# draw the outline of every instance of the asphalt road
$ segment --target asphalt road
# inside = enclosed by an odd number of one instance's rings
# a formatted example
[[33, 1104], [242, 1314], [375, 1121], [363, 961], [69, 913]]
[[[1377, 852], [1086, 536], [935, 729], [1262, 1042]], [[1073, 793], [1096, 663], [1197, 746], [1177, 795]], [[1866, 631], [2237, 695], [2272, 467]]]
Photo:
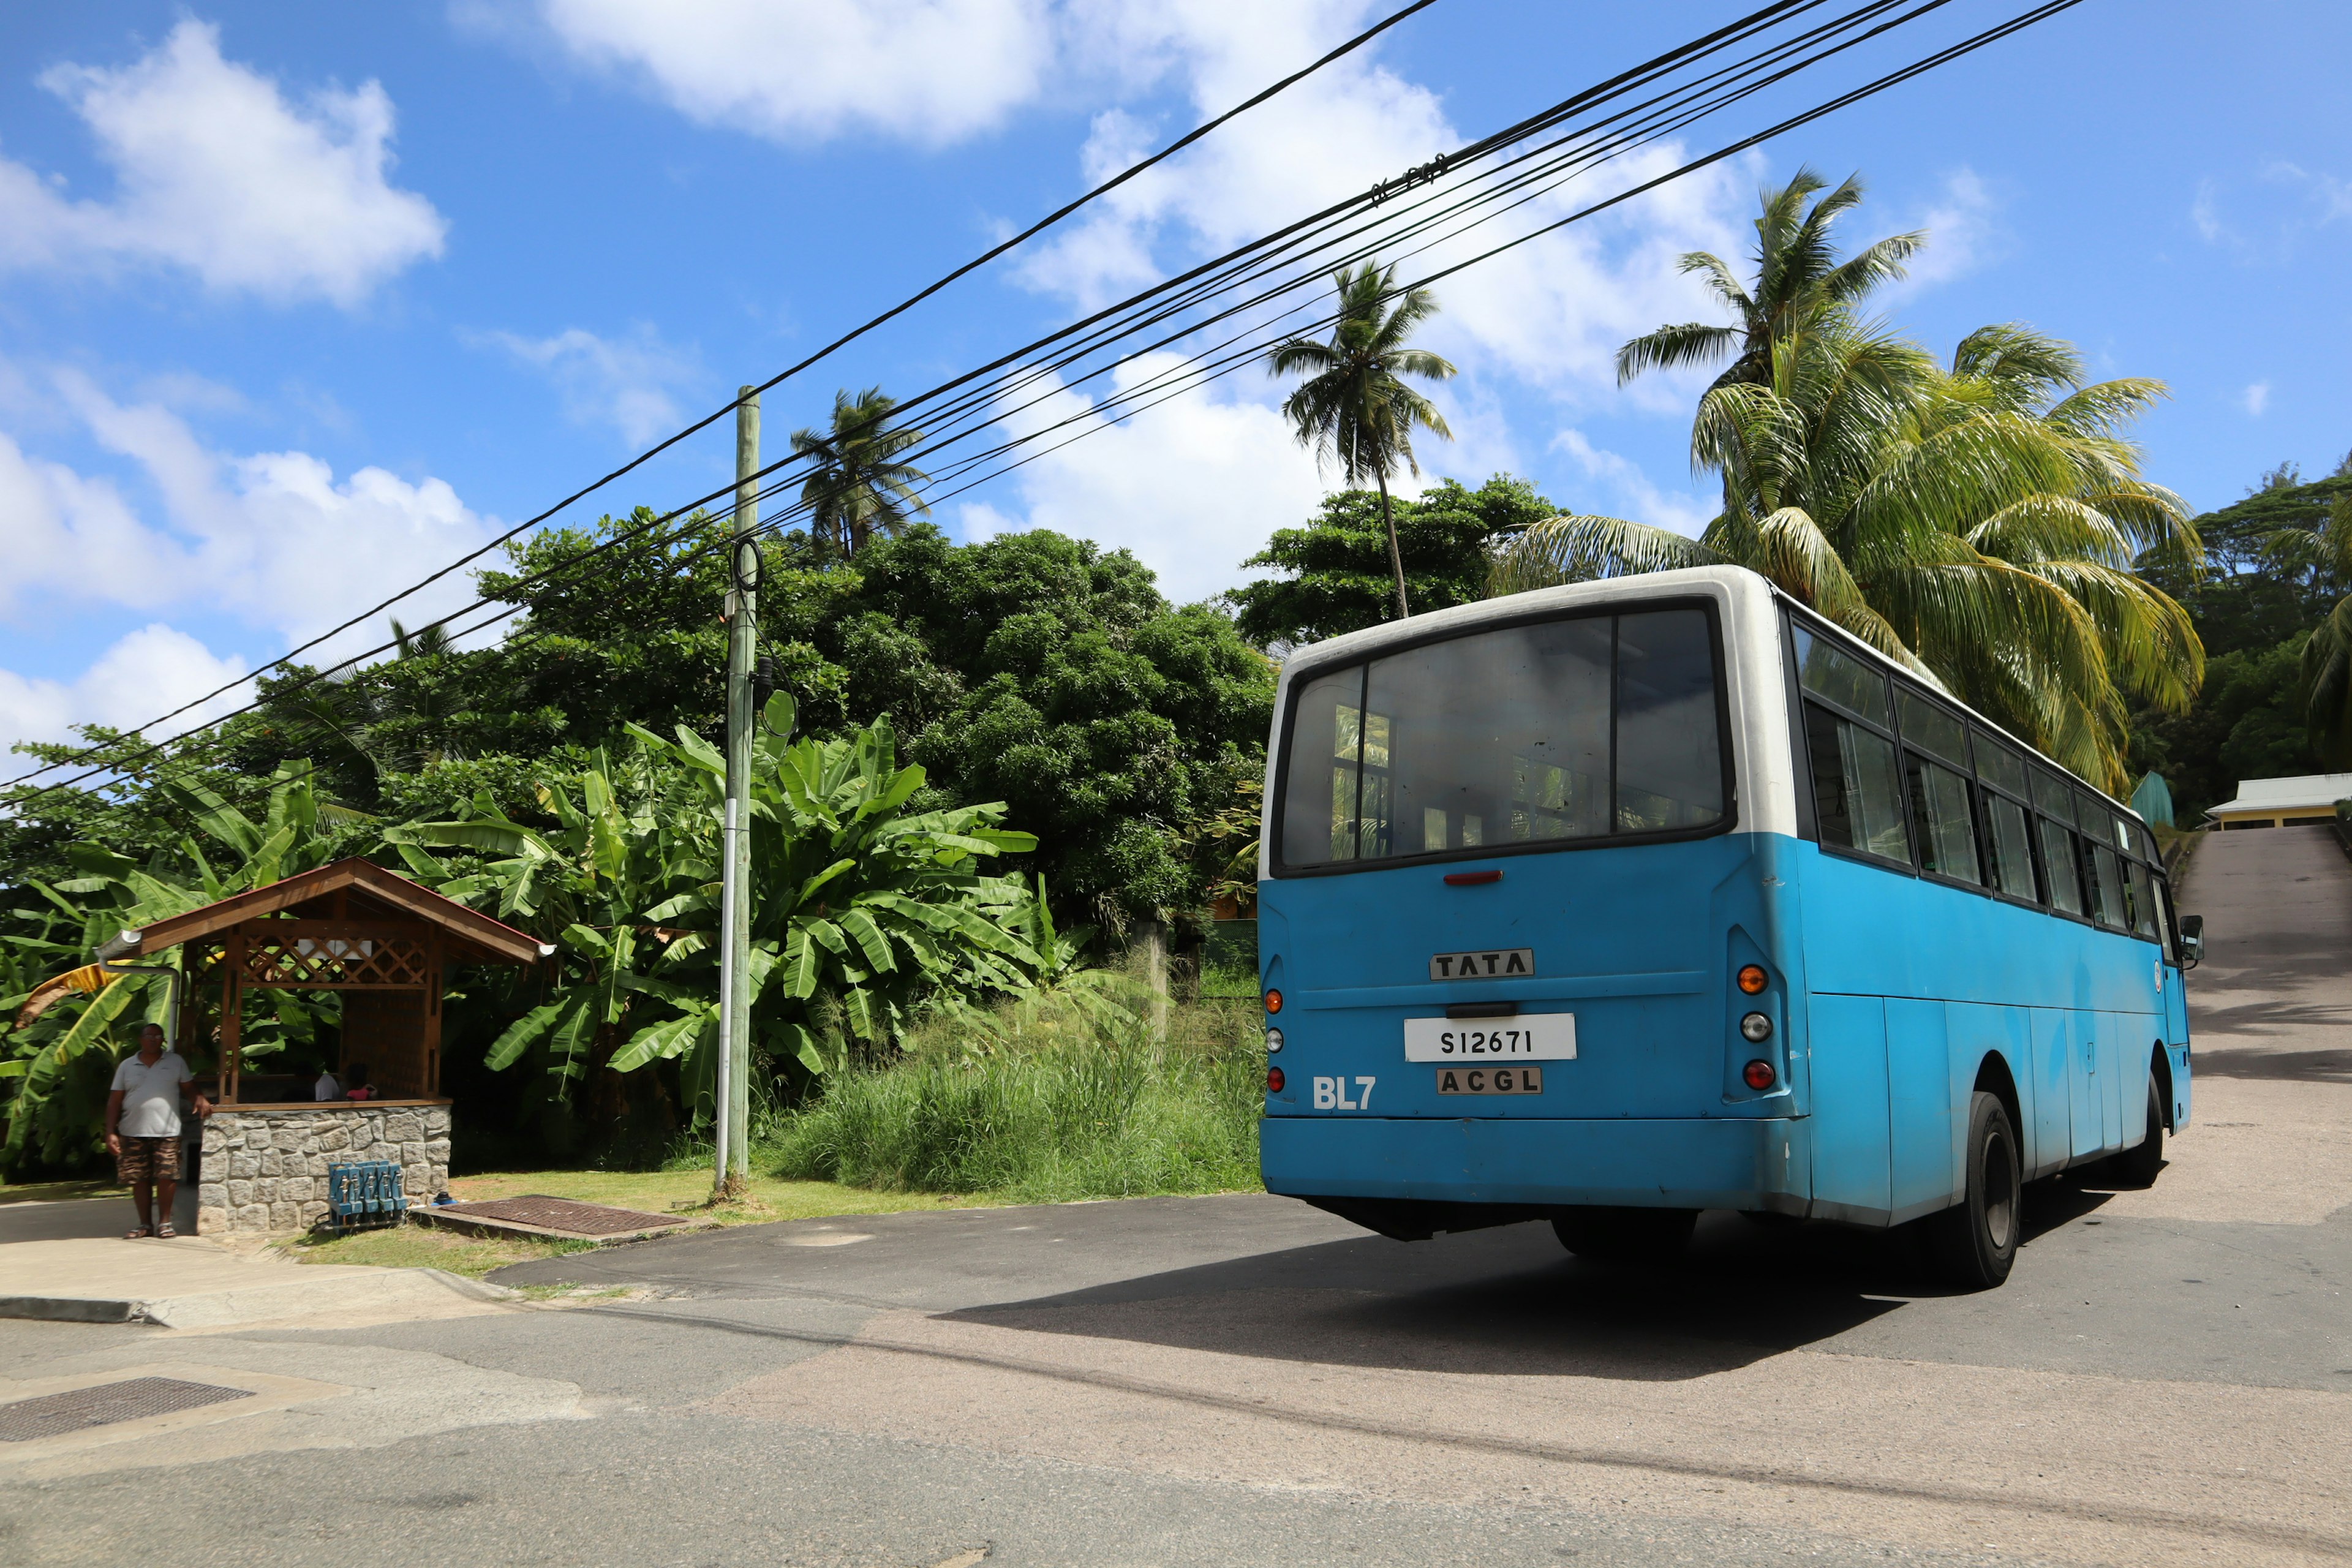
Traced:
[[1277, 1198], [1234, 1196], [819, 1220], [654, 1242], [528, 1265], [503, 1279], [637, 1287], [632, 1295], [434, 1323], [185, 1334], [127, 1326], [0, 1323], [0, 1399], [133, 1370], [253, 1387], [251, 1405], [215, 1405], [131, 1436], [0, 1447], [0, 1561], [332, 1563], [2313, 1563], [2352, 1553], [2352, 868], [2318, 829], [2228, 834], [2203, 846], [2182, 904], [2207, 916], [2211, 955], [2191, 981], [2198, 1041], [2197, 1121], [2150, 1192], [2043, 1183], [2031, 1193], [2032, 1237], [2004, 1289], [1957, 1296], [1925, 1284], [1906, 1240], [1707, 1215], [1687, 1261], [1662, 1272], [1580, 1263], [1533, 1226], [1397, 1245]]

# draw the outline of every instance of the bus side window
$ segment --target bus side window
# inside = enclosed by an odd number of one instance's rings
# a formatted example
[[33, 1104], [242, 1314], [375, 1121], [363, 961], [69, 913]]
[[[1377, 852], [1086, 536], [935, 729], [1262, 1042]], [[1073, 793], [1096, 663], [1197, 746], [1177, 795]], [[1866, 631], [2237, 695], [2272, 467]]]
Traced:
[[2072, 831], [2045, 816], [2038, 820], [2044, 867], [2049, 880], [2049, 904], [2058, 911], [2080, 917], [2085, 913], [2080, 876]]
[[2135, 861], [2127, 864], [2126, 872], [2132, 929], [2139, 937], [2158, 941], [2157, 909], [2149, 872], [2146, 867]]
[[1908, 790], [1924, 868], [1942, 876], [1979, 885], [1982, 880], [1973, 831], [1968, 782], [1960, 773], [1910, 752], [1906, 757]]
[[1979, 731], [1971, 735], [1984, 811], [1984, 835], [1990, 884], [2004, 895], [2028, 901], [2039, 901], [2032, 854], [2030, 811], [2022, 803], [2030, 790], [2023, 760], [2008, 746]]
[[[1982, 881], [1966, 771], [1970, 769], [1967, 731], [1959, 721], [1898, 681], [1897, 689], [1902, 734], [1907, 746], [1905, 761], [1908, 797], [1924, 868], [1937, 875], [1980, 885]], [[1954, 765], [1946, 766], [1922, 754], [1924, 751]]]
[[1989, 858], [1992, 886], [2001, 892], [2030, 902], [2037, 900], [2027, 813], [2017, 802], [1990, 790], [1984, 795]]
[[1912, 858], [1904, 818], [1903, 795], [1886, 678], [1862, 661], [1850, 657], [1793, 621], [1790, 629], [1801, 683], [1807, 694], [1803, 712], [1819, 833], [1823, 843], [1908, 866]]
[[2062, 912], [2079, 917], [2086, 915], [2081, 858], [2074, 839], [2075, 807], [2073, 789], [2055, 775], [2037, 766], [2030, 770], [2033, 805], [2042, 815], [2037, 825], [2050, 907]]
[[2112, 848], [2085, 837], [2083, 841], [2085, 853], [2085, 881], [2091, 918], [2102, 926], [2119, 931], [2127, 929], [2127, 917], [2124, 903], [2121, 865]]
[[1890, 740], [1814, 702], [1805, 703], [1805, 716], [1819, 830], [1824, 842], [1906, 865], [1910, 858], [1904, 825], [1895, 746]]
[[2082, 837], [2085, 851], [2086, 887], [2090, 894], [2092, 918], [2101, 925], [2118, 931], [2128, 930], [2131, 923], [2126, 900], [2122, 861], [2112, 846], [2118, 823], [2100, 804], [2086, 796], [2077, 796], [2078, 819], [2084, 829]]

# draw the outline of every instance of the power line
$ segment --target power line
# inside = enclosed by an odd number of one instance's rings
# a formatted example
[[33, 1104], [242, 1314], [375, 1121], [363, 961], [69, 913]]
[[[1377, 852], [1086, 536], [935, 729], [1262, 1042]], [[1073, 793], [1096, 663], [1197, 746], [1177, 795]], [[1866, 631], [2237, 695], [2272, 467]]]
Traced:
[[[752, 395], [772, 388], [823, 360], [1214, 132], [1224, 124], [1360, 48], [1406, 19], [1435, 4], [1436, 0], [1415, 0], [1316, 59], [1101, 184], [870, 320], [842, 335], [752, 390]], [[307, 641], [249, 675], [222, 686], [140, 726], [142, 731], [185, 714], [368, 620], [542, 522], [733, 411], [743, 399], [739, 397], [659, 442], [599, 479], [396, 594]], [[0, 784], [4, 790], [71, 763], [61, 759]]]
[[[1684, 164], [1674, 170], [1634, 186], [1628, 190], [1618, 194], [1598, 203], [1594, 204], [1553, 223], [1548, 224], [1528, 233], [1515, 237], [1479, 254], [1468, 259], [1445, 268], [1411, 284], [1399, 286], [1400, 291], [1406, 289], [1423, 287], [1431, 282], [1464, 269], [1516, 247], [1528, 242], [1535, 238], [1588, 216], [1625, 201], [1635, 195], [1654, 188], [1673, 179], [1697, 169], [1708, 166], [1724, 159], [1734, 155], [1738, 153], [1770, 138], [1781, 134], [1808, 122], [1837, 109], [1873, 95], [1902, 81], [1906, 80], [1925, 71], [1970, 52], [2000, 38], [2008, 37], [2011, 34], [2059, 12], [2071, 7], [2074, 4], [2078, 4], [2080, 0], [2052, 0], [2053, 2], [2039, 7], [1996, 27], [1985, 31], [1959, 44], [1952, 46], [1898, 71], [1890, 73], [1865, 86], [1849, 92], [1805, 112], [1783, 121], [1766, 131], [1736, 142], [1703, 158]], [[962, 471], [968, 473], [974, 467], [983, 463], [992, 458], [1000, 456], [1024, 446], [1034, 444], [1057, 429], [1085, 418], [1093, 418], [1104, 421], [1097, 428], [1104, 427], [1115, 419], [1105, 418], [1103, 411], [1123, 402], [1130, 402], [1152, 389], [1150, 380], [1139, 386], [1125, 389], [1115, 397], [1107, 399], [1103, 403], [1090, 406], [1087, 410], [1049, 426], [1043, 430], [1032, 432], [1025, 436], [1020, 437], [1006, 442], [988, 451], [973, 455], [967, 458], [959, 460], [959, 465]], [[1258, 351], [1254, 348], [1241, 351], [1224, 357], [1219, 367], [1209, 373], [1197, 374], [1186, 374], [1178, 377], [1177, 373], [1184, 368], [1180, 366], [1169, 372], [1165, 372], [1151, 379], [1165, 383], [1172, 377], [1176, 377], [1177, 383], [1161, 395], [1155, 397], [1135, 408], [1129, 410], [1129, 414], [1114, 416], [1118, 417], [1127, 417], [1164, 402], [1170, 397], [1177, 395], [1230, 374], [1240, 365], [1255, 358]], [[1768, 79], [1766, 83], [1752, 84], [1738, 90], [1714, 103], [1703, 106], [1679, 117], [1673, 119], [1666, 124], [1664, 129], [1655, 129], [1640, 138], [1640, 140], [1654, 140], [1655, 136], [1664, 134], [1682, 124], [1687, 123], [1690, 119], [1695, 118], [1700, 113], [1710, 112], [1726, 103], [1737, 100], [1747, 96], [1762, 85], [1768, 85], [1769, 80], [1776, 80], [1800, 68], [1792, 67]], [[1050, 451], [1058, 449], [1062, 446], [1067, 445], [1068, 441], [1065, 440], [1043, 450], [1032, 454], [991, 473], [949, 490], [937, 498], [942, 500], [959, 493], [1002, 473], [1009, 471], [1013, 468], [1024, 466]], [[1891, 5], [1881, 3], [1864, 6], [1861, 11], [1850, 14], [1848, 18], [1843, 19], [1839, 23], [1834, 23], [1814, 30], [1806, 37], [1809, 38], [1815, 38], [1838, 30], [1846, 23], [1857, 18], [1879, 15], [1891, 8]], [[1915, 18], [1947, 3], [1948, 0], [1927, 0], [1927, 2], [1916, 7], [1911, 13], [1893, 23], [1886, 24], [1863, 36], [1864, 37], [1874, 37], [1894, 26]], [[131, 764], [163, 749], [165, 742], [151, 748], [146, 751], [136, 754], [131, 758], [120, 760], [110, 764], [99, 768], [79, 776], [84, 778], [89, 777], [101, 772], [119, 772], [126, 768]], [[525, 609], [528, 605], [518, 604], [498, 612], [465, 630], [460, 636], [471, 635]], [[808, 503], [804, 498], [803, 501], [786, 509], [785, 512], [773, 519], [762, 522], [760, 526], [760, 531], [772, 533], [794, 512], [803, 510]], [[563, 564], [562, 568], [551, 568], [548, 571], [534, 574], [517, 584], [509, 585], [509, 591], [516, 587], [527, 585], [530, 583], [540, 581], [555, 574], [558, 570], [570, 568], [577, 565], [579, 561], [586, 559], [588, 556], [582, 556]], [[607, 542], [588, 552], [588, 555], [593, 555], [612, 547], [650, 529], [656, 524], [646, 524], [628, 533]], [[959, 384], [970, 382], [973, 377], [968, 374], [923, 395], [923, 399], [926, 400]], [[1851, 47], [1854, 43], [1862, 41], [1862, 38], [1855, 38], [1818, 54], [1805, 63], [1809, 64]], [[1265, 242], [1261, 241], [1247, 247], [1240, 247], [1237, 251], [1229, 253], [1227, 258], [1220, 258], [1217, 262], [1204, 264], [1204, 268], [1196, 268], [1195, 272], [1213, 268], [1230, 258], [1255, 248]], [[964, 404], [966, 409], [977, 406], [986, 395], [979, 393], [969, 395], [963, 399], [958, 400]], [[65, 787], [73, 783], [80, 781], [77, 779], [48, 786], [41, 791], [36, 792], [34, 795], [26, 797], [26, 800], [36, 798], [55, 789]], [[771, 497], [782, 490], [789, 481], [781, 481], [765, 489], [759, 493], [763, 497]], [[1785, 58], [1790, 44], [1783, 44], [1763, 53], [1763, 56], [1755, 57], [1751, 58], [1759, 58], [1765, 56], [1777, 55]], [[772, 474], [783, 468], [788, 466], [792, 459], [787, 459], [761, 471], [762, 477]], [[1134, 301], [1124, 301], [1121, 306], [1115, 306], [1105, 311], [1097, 312], [1097, 316], [1089, 320], [1099, 320], [1104, 316], [1117, 314], [1121, 308]], [[962, 436], [970, 433], [968, 429], [941, 438], [941, 440], [931, 443], [931, 447], [942, 445], [949, 440], [961, 439]], [[723, 542], [708, 546], [702, 551], [698, 551], [686, 558], [689, 562], [702, 553], [723, 547]], [[713, 491], [699, 501], [691, 504], [698, 505], [728, 493], [726, 489]], [[1298, 284], [1295, 281], [1282, 289], [1270, 290], [1268, 294], [1258, 297], [1262, 300], [1286, 290], [1290, 287], [1295, 287]], [[656, 523], [669, 521], [688, 509], [681, 508], [661, 519], [656, 520]], [[1012, 359], [1019, 357], [1017, 354], [997, 362], [995, 366], [983, 368], [983, 373], [986, 368], [1000, 368]], [[1243, 338], [1252, 334], [1244, 332], [1226, 341], [1228, 344], [1239, 342]], [[1458, 211], [1469, 205], [1469, 200], [1455, 203], [1454, 210]], [[249, 711], [254, 708], [262, 706], [262, 702], [257, 702], [236, 711], [238, 712]], [[1082, 379], [1091, 379], [1092, 375], [1101, 374], [1111, 366], [1099, 367], [1096, 372], [1090, 373], [1089, 376]], [[1719, 77], [1728, 74], [1736, 77], [1739, 72], [1736, 69], [1728, 72], [1717, 72], [1713, 74]], [[1784, 11], [1793, 8], [1788, 5], [1782, 5], [1770, 8], [1776, 11]], [[1146, 290], [1145, 294], [1137, 296], [1139, 300], [1159, 290]], [[1064, 332], [1053, 334], [1053, 338], [1065, 337], [1070, 329], [1065, 329]], [[1491, 138], [1480, 145], [1491, 148], [1495, 143]], [[274, 694], [268, 700], [275, 700], [285, 694], [281, 691]], [[1069, 437], [1068, 439], [1076, 439], [1090, 432], [1081, 431], [1079, 435]], [[1132, 354], [1114, 363], [1124, 363], [1136, 356]], [[1200, 356], [1192, 356], [1191, 363], [1200, 363]], [[1187, 332], [1198, 330], [1198, 322], [1192, 328], [1187, 329]], [[1615, 151], [1622, 151], [1622, 138], [1620, 138], [1621, 144]], [[1523, 204], [1523, 202], [1516, 202], [1510, 205], [1516, 206]], [[477, 601], [478, 607], [488, 601]], [[1482, 224], [1486, 218], [1481, 218], [1475, 221]], [[1430, 247], [1424, 246], [1419, 248], [1425, 251]], [[1327, 318], [1325, 322], [1317, 324], [1327, 324], [1331, 318]], [[1602, 155], [1615, 155], [1613, 151]], [[993, 423], [995, 420], [992, 419], [982, 423]], [[1556, 117], [1549, 123], [1558, 123]], [[1300, 226], [1293, 225], [1291, 228], [1296, 229]], [[1590, 101], [1589, 95], [1580, 95], [1584, 97]], [[1812, 4], [1818, 4], [1820, 0], [1812, 0]], [[1802, 8], [1811, 9], [1811, 4]], [[1671, 97], [1675, 95], [1668, 94], [1662, 97]], [[507, 647], [511, 648], [514, 645], [509, 644]], [[1051, 342], [1051, 338], [1040, 342]], [[389, 647], [394, 645], [386, 644], [385, 647]], [[1138, 353], [1150, 352], [1149, 349]], [[1340, 209], [1334, 208], [1328, 211], [1336, 211]], [[1494, 193], [1488, 193], [1489, 199]], [[223, 717], [232, 717], [236, 715], [232, 714]], [[1177, 336], [1187, 335], [1180, 332]], [[1173, 338], [1162, 342], [1173, 341]], [[1284, 312], [1287, 315], [1294, 312]], [[1654, 100], [1654, 103], [1661, 100]], [[1080, 327], [1085, 323], [1077, 323]], [[1433, 245], [1438, 242], [1433, 240]], [[929, 450], [929, 447], [922, 449]], [[1225, 312], [1228, 316], [1232, 312]], [[461, 610], [458, 614], [465, 613]], [[1532, 121], [1521, 122], [1531, 123]], [[1002, 416], [1001, 412], [998, 417]], [[379, 649], [374, 651], [383, 651]]]
[[[1751, 36], [1782, 16], [1816, 8], [1827, 0], [1775, 0], [1770, 4], [1713, 32], [1668, 51], [1483, 139], [1458, 153], [1435, 160], [1439, 165], [1452, 168], [1506, 144], [1512, 137], [1557, 123], [1577, 107], [1601, 101], [1629, 89], [1632, 85], [1653, 79], [1681, 62], [1727, 47], [1731, 43]], [[1083, 331], [1171, 289], [1213, 276], [1221, 267], [1365, 205], [1377, 205], [1384, 199], [1381, 186], [1349, 197], [1294, 224], [1152, 287], [964, 374], [922, 393], [899, 406], [908, 410], [1013, 364], [1043, 348]], [[297, 657], [486, 553], [634, 468], [677, 441], [707, 426], [736, 405], [732, 402], [590, 486], [536, 517], [436, 572], [415, 586], [405, 590], [304, 644], [247, 677], [225, 684], [138, 728], [142, 731], [164, 723], [232, 690], [272, 668], [280, 668]], [[1422, 0], [1420, 4], [1395, 14], [1315, 63], [1191, 134], [1186, 140], [1192, 141], [1306, 76], [1358, 47], [1433, 0]], [[700, 506], [730, 494], [736, 487], [727, 485], [634, 530], [625, 531], [583, 556], [550, 571], [570, 570], [583, 560], [627, 542]], [[1055, 215], [1054, 221], [1176, 151], [1181, 142], [1104, 184]], [[47, 763], [9, 781], [1, 789], [13, 786], [97, 755], [93, 749], [76, 758]], [[754, 389], [769, 389], [857, 335], [856, 331]], [[92, 770], [65, 783], [72, 784], [99, 773], [113, 771], [161, 750], [167, 741], [121, 762]], [[373, 657], [397, 647], [395, 639], [351, 657], [347, 663]], [[211, 721], [214, 724], [262, 705], [258, 700]], [[442, 618], [444, 622], [487, 603], [478, 599]], [[976, 393], [962, 400], [967, 409], [981, 403], [987, 395]], [[786, 458], [761, 470], [761, 478], [788, 465], [795, 459]], [[299, 680], [296, 689], [325, 676], [322, 670]], [[884, 320], [894, 310], [857, 330], [861, 333]], [[526, 586], [549, 574], [542, 574], [509, 588]], [[996, 256], [1016, 242], [1009, 241], [990, 253]]]

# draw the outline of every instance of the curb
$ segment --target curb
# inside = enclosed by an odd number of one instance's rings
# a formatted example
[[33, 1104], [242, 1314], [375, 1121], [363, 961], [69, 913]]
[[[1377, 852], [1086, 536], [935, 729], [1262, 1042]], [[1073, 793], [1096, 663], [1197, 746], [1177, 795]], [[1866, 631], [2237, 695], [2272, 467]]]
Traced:
[[588, 1242], [599, 1247], [715, 1227], [716, 1222], [687, 1218], [624, 1232], [584, 1235], [477, 1215], [446, 1215], [426, 1206], [409, 1210], [411, 1223], [489, 1238]]
[[0, 1318], [44, 1321], [113, 1323], [143, 1320], [142, 1303], [133, 1300], [68, 1297], [0, 1297]]
[[0, 1298], [0, 1318], [98, 1323], [143, 1322], [169, 1328], [224, 1328], [328, 1312], [361, 1313], [402, 1309], [431, 1309], [459, 1301], [499, 1303], [519, 1300], [520, 1293], [509, 1288], [459, 1277], [437, 1268], [374, 1269], [369, 1276], [331, 1275], [313, 1279], [290, 1279], [171, 1297], [132, 1300], [63, 1296]]

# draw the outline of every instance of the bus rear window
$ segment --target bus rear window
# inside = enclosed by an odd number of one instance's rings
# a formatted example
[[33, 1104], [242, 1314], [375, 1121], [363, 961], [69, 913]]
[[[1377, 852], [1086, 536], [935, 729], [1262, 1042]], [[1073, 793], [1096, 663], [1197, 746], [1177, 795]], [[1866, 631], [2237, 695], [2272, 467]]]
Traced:
[[1279, 859], [1295, 868], [1647, 833], [1703, 830], [1723, 822], [1727, 809], [1714, 647], [1706, 615], [1697, 609], [1675, 609], [1507, 626], [1417, 647], [1318, 676], [1293, 689], [1286, 728]]

